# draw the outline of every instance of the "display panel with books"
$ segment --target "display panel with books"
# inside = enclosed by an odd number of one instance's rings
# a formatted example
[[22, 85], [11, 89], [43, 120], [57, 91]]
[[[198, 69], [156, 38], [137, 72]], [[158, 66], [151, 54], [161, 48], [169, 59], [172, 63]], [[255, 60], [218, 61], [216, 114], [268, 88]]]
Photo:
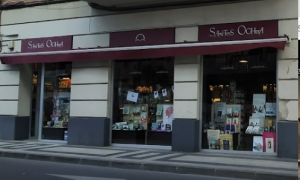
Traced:
[[163, 104], [149, 94], [146, 98], [150, 101], [146, 101], [142, 104], [137, 103], [125, 104], [122, 110], [122, 122], [117, 122], [113, 124], [113, 130], [131, 130], [133, 131], [138, 130], [161, 131], [168, 131], [168, 132], [172, 131], [172, 123], [174, 119], [174, 110], [173, 105], [168, 102], [164, 103]]
[[[240, 135], [242, 124], [241, 125], [243, 109], [242, 111], [242, 105], [236, 104], [227, 104], [224, 102], [217, 102], [212, 104], [211, 109], [211, 114], [212, 112], [211, 119], [211, 124], [213, 124], [214, 125], [209, 127], [210, 130], [215, 129], [219, 130], [221, 135], [226, 134], [227, 134], [232, 137], [233, 135], [231, 134], [236, 134], [233, 136], [237, 137], [237, 142], [234, 143], [240, 143], [241, 139]], [[230, 144], [231, 147], [233, 147], [233, 144]], [[229, 150], [233, 148], [228, 149]]]
[[[269, 135], [266, 141], [263, 136], [269, 133], [276, 133], [276, 119], [277, 115], [276, 92], [276, 51], [269, 48], [262, 48], [254, 50], [225, 54], [215, 55], [205, 55], [203, 58], [203, 63], [202, 118], [202, 136], [206, 138], [202, 139], [202, 145], [203, 149], [233, 150], [263, 152], [265, 153], [273, 151], [273, 146], [276, 140]], [[218, 132], [220, 137], [211, 139], [211, 132]], [[264, 143], [269, 145], [268, 151], [264, 149]], [[213, 148], [211, 144], [215, 144]]]
[[174, 63], [173, 58], [164, 58], [160, 59], [145, 59], [147, 60], [130, 61], [130, 66], [126, 65], [129, 61], [119, 61], [114, 64], [116, 69], [114, 76], [115, 80], [114, 87], [115, 88], [114, 97], [113, 123], [112, 128], [112, 142], [115, 143], [135, 144], [162, 145], [171, 145], [171, 135], [174, 116], [173, 100], [174, 84]]

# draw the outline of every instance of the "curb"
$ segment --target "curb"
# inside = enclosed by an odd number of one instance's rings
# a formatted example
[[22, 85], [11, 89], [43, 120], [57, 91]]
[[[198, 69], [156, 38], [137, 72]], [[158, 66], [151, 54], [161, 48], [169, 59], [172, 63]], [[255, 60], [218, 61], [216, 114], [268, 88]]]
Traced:
[[200, 168], [184, 166], [165, 165], [152, 163], [139, 163], [127, 162], [115, 160], [94, 160], [86, 158], [68, 157], [54, 156], [44, 155], [40, 155], [29, 153], [0, 151], [0, 157], [11, 158], [15, 158], [29, 160], [46, 161], [48, 162], [65, 163], [83, 165], [89, 165], [94, 166], [115, 168], [124, 169], [139, 170], [150, 171], [165, 172], [170, 173], [185, 174], [189, 174], [209, 176], [229, 178], [251, 179], [258, 180], [295, 180], [297, 176], [289, 175], [285, 174], [277, 174], [258, 172], [244, 171], [240, 171], [232, 169], [224, 170], [225, 169], [204, 168]]

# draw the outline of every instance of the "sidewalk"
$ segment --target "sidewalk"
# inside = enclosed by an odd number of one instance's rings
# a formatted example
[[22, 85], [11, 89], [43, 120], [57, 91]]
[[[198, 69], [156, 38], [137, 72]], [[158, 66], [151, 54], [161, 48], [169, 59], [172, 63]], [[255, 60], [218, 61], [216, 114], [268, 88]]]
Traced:
[[137, 149], [114, 147], [97, 147], [71, 146], [64, 144], [57, 144], [40, 142], [20, 141], [0, 141], [0, 157], [7, 157], [57, 162], [107, 167], [142, 170], [158, 171], [174, 173], [193, 174], [226, 177], [240, 178], [262, 180], [293, 180], [298, 178], [298, 165], [297, 160], [283, 159], [275, 157], [252, 155], [237, 155], [214, 153], [181, 153], [161, 150]]

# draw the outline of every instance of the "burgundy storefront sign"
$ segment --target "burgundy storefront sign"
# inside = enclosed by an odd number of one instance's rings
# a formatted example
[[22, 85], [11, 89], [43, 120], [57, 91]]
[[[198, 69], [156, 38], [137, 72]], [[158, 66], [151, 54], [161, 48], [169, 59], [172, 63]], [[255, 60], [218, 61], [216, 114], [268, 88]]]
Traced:
[[273, 20], [269, 21], [261, 21], [249, 22], [237, 23], [225, 24], [207, 25], [199, 26], [199, 42], [209, 42], [222, 41], [243, 40], [262, 39], [273, 38], [278, 37], [278, 21], [276, 20]]
[[110, 34], [110, 47], [121, 47], [134, 46], [153, 45], [174, 44], [175, 42], [175, 29], [173, 28], [168, 28], [164, 29], [155, 29], [141, 30], [122, 32], [115, 32]]
[[42, 38], [28, 39], [22, 40], [21, 47], [21, 52], [37, 52], [56, 51], [71, 50], [72, 48], [72, 36], [66, 36], [62, 37], [56, 37]]

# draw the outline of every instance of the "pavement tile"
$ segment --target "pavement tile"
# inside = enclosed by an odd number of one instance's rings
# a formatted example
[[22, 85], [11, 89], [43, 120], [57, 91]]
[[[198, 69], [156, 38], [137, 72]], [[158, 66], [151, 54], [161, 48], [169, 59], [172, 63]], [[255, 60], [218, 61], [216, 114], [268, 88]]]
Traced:
[[110, 163], [110, 167], [117, 168], [127, 169], [131, 169], [142, 170], [142, 165], [141, 163], [143, 162], [139, 163], [128, 162], [118, 161], [113, 161], [111, 162]]
[[81, 159], [81, 164], [86, 165], [99, 166], [104, 167], [108, 167], [110, 166], [110, 162], [109, 161], [99, 160], [83, 159]]
[[211, 157], [202, 157], [187, 155], [189, 156], [183, 156], [175, 158], [173, 158], [170, 160], [177, 161], [191, 162], [204, 163], [213, 163], [226, 165], [243, 166], [248, 165], [246, 166], [259, 167], [276, 168], [280, 169], [284, 168], [289, 169], [294, 165], [289, 162], [278, 162], [276, 163], [270, 162], [267, 160], [253, 160], [245, 159], [234, 159], [225, 157], [217, 157], [219, 158]]
[[[63, 144], [42, 143], [34, 142], [25, 143], [17, 142], [0, 141], [0, 157], [8, 157], [57, 162], [108, 167], [154, 171], [158, 171], [185, 174], [197, 174], [213, 176], [220, 176], [225, 177], [262, 179], [267, 180], [288, 179], [295, 178], [300, 170], [296, 171], [297, 165], [296, 160], [279, 158], [270, 156], [265, 157], [263, 156], [240, 155], [209, 153], [181, 153], [164, 150], [135, 149], [116, 147], [96, 147], [74, 146], [70, 146]], [[7, 144], [12, 146], [1, 146], [1, 144]]]
[[106, 149], [108, 150], [103, 149], [99, 150], [100, 149], [91, 149], [81, 148], [77, 148], [71, 147], [73, 148], [67, 147], [51, 147], [53, 148], [40, 149], [40, 151], [58, 152], [63, 153], [78, 153], [83, 154], [96, 155], [105, 156], [115, 154], [123, 153], [125, 151], [112, 150]]
[[34, 160], [45, 161], [52, 161], [52, 156], [41, 155], [35, 154], [27, 154], [26, 157], [26, 159]]
[[256, 179], [254, 180], [258, 179], [256, 177], [256, 173], [254, 172], [241, 171], [239, 172], [240, 171], [228, 170], [218, 170], [220, 169], [216, 170], [216, 176], [224, 177], [233, 178], [238, 178], [242, 179], [243, 177], [243, 180], [246, 176], [248, 179]]

